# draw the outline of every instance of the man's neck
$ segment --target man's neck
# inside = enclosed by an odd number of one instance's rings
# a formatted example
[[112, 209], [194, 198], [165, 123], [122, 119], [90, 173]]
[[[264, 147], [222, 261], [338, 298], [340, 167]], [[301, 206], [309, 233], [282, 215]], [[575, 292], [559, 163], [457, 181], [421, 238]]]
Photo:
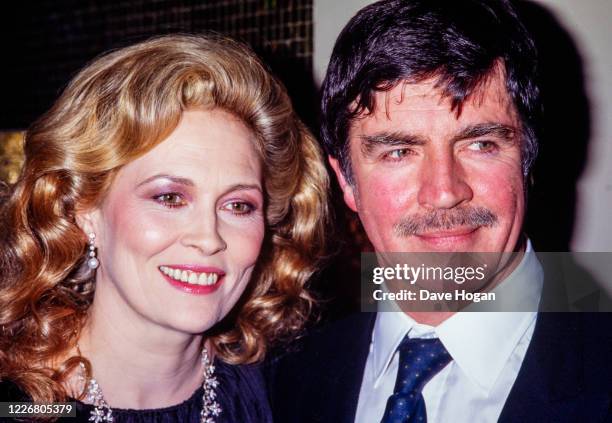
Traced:
[[408, 311], [405, 313], [415, 321], [420, 324], [436, 327], [449, 318], [457, 312], [412, 312]]

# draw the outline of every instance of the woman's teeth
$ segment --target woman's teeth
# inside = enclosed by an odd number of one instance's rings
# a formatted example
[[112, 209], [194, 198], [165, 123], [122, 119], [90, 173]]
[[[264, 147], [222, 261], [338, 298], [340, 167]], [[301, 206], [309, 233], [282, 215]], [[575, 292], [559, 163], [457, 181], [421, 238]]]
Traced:
[[187, 270], [176, 269], [165, 266], [160, 266], [159, 268], [161, 272], [173, 279], [179, 281], [195, 285], [214, 285], [218, 280], [219, 275], [216, 273], [208, 273], [204, 272], [200, 273]]

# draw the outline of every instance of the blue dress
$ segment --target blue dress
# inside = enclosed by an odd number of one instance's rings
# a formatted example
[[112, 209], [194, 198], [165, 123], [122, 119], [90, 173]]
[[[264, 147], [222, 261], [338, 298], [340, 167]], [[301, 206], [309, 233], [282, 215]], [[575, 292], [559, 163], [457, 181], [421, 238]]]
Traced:
[[[271, 423], [272, 419], [263, 378], [258, 365], [231, 365], [215, 360], [215, 374], [220, 383], [216, 390], [218, 402], [222, 409], [221, 415], [215, 419], [215, 423]], [[203, 390], [201, 386], [188, 399], [181, 403], [173, 406], [158, 409], [142, 410], [134, 410], [113, 408], [114, 423], [200, 423]], [[23, 394], [8, 382], [2, 382], [0, 386], [0, 400], [5, 401], [18, 401]], [[76, 402], [77, 414], [77, 419], [66, 419], [72, 422], [84, 423], [88, 422], [93, 406], [74, 400], [68, 400]]]

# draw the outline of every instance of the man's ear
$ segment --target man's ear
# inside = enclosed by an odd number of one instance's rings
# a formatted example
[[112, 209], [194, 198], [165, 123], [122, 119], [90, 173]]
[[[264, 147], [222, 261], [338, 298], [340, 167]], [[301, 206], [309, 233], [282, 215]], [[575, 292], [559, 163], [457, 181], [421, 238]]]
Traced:
[[350, 209], [357, 212], [354, 189], [352, 185], [348, 183], [343, 172], [341, 167], [337, 159], [331, 156], [328, 156], [328, 160], [331, 166], [335, 173], [341, 188], [343, 192], [343, 197], [345, 202]]

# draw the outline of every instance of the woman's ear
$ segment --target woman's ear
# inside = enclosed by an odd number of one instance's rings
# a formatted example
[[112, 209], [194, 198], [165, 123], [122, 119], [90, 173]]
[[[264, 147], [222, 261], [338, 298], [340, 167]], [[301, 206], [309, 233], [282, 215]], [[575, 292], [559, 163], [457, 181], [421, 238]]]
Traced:
[[96, 242], [96, 238], [100, 233], [102, 227], [101, 222], [101, 214], [100, 210], [96, 208], [87, 211], [77, 212], [75, 216], [75, 220], [77, 224], [87, 237], [88, 241], [88, 247], [89, 249], [87, 259], [87, 265], [91, 271], [95, 271], [100, 265], [99, 259], [96, 256], [96, 248], [99, 244]]
[[86, 235], [88, 235], [91, 233], [98, 234], [99, 230], [101, 227], [101, 214], [99, 209], [96, 208], [85, 211], [80, 211], [76, 213], [75, 218], [77, 224]]

